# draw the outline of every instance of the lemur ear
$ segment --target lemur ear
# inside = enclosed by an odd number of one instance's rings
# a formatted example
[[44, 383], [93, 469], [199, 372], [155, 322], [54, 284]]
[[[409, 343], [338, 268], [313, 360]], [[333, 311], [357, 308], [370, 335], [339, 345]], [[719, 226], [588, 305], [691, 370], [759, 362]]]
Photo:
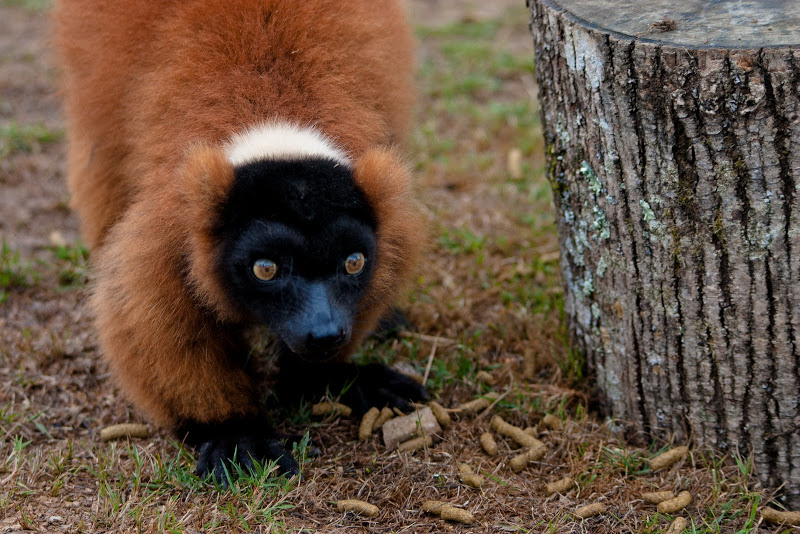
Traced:
[[413, 201], [412, 194], [411, 174], [403, 159], [395, 149], [388, 147], [378, 147], [366, 151], [356, 162], [354, 168], [354, 179], [358, 187], [362, 189], [380, 224], [390, 212], [398, 208], [412, 208]]
[[220, 251], [219, 239], [216, 234], [223, 208], [235, 180], [234, 169], [221, 148], [207, 145], [195, 145], [187, 152], [185, 161], [176, 178], [178, 191], [181, 196], [181, 215], [179, 219], [183, 224], [183, 231], [186, 236], [189, 247], [187, 260], [189, 269], [188, 276], [194, 295], [211, 309], [215, 309], [219, 317], [224, 320], [240, 320], [239, 314], [223, 288], [219, 272]]
[[426, 241], [425, 226], [422, 215], [418, 209], [412, 185], [411, 171], [394, 148], [378, 147], [367, 151], [354, 164], [354, 180], [364, 193], [377, 221], [377, 265], [366, 300], [370, 305], [380, 309], [379, 302], [390, 302], [402, 288], [402, 283], [410, 278], [410, 274], [415, 267]]
[[206, 216], [202, 217], [203, 213], [192, 214], [200, 216], [194, 221], [209, 220], [208, 215], [217, 212], [224, 202], [234, 182], [234, 169], [221, 148], [202, 144], [197, 144], [188, 149], [183, 167], [179, 170], [179, 188], [185, 196], [187, 205], [203, 210]]

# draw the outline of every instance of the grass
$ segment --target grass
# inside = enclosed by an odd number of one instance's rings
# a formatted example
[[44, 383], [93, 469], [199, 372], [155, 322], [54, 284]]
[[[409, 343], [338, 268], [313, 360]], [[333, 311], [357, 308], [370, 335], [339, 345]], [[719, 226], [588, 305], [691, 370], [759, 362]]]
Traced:
[[10, 291], [30, 287], [41, 280], [43, 274], [33, 267], [36, 265], [44, 271], [55, 270], [57, 274], [58, 284], [61, 289], [76, 289], [84, 286], [88, 279], [88, 249], [80, 243], [55, 245], [50, 248], [52, 255], [52, 261], [47, 261], [41, 258], [31, 262], [23, 260], [19, 251], [13, 249], [4, 238], [0, 242], [0, 305], [7, 300]]
[[28, 287], [33, 284], [37, 277], [35, 272], [26, 262], [22, 261], [19, 251], [13, 250], [4, 238], [0, 241], [0, 305], [7, 300], [9, 291], [15, 289]]
[[[69, 442], [63, 445], [59, 453], [53, 452], [47, 456], [25, 453], [31, 442], [15, 437], [4, 468], [10, 470], [14, 482], [0, 490], [0, 503], [15, 503], [23, 517], [30, 499], [42, 494], [35, 479], [44, 478], [50, 487], [46, 494], [56, 498], [76, 484], [86, 484], [95, 489], [91, 514], [85, 514], [84, 525], [75, 531], [94, 531], [100, 529], [185, 532], [185, 512], [179, 511], [186, 503], [197, 499], [205, 501], [199, 510], [193, 510], [203, 531], [212, 532], [248, 531], [262, 527], [280, 528], [280, 515], [294, 506], [286, 498], [296, 487], [298, 481], [274, 476], [275, 463], [258, 467], [255, 472], [233, 472], [229, 488], [223, 490], [213, 482], [199, 479], [194, 475], [194, 457], [178, 443], [170, 442], [159, 451], [147, 446], [123, 441], [106, 446]], [[88, 449], [95, 460], [88, 462], [76, 456], [76, 451]], [[29, 528], [35, 528], [38, 522], [28, 516]], [[14, 475], [23, 472], [34, 474], [23, 478]]]
[[17, 153], [34, 153], [41, 150], [42, 145], [57, 142], [63, 138], [63, 131], [50, 129], [43, 124], [35, 124], [21, 125], [15, 122], [11, 122], [3, 126], [0, 126], [0, 160]]
[[476, 257], [476, 263], [479, 265], [483, 260], [476, 253], [480, 252], [484, 247], [487, 241], [487, 237], [474, 234], [472, 231], [466, 228], [452, 229], [445, 229], [443, 234], [438, 241], [444, 249], [453, 254], [471, 255]]
[[0, 0], [0, 5], [7, 7], [20, 7], [30, 11], [41, 12], [49, 10], [52, 5], [52, 0]]
[[[523, 8], [515, 8], [493, 19], [460, 21], [440, 26], [418, 28], [418, 34], [431, 43], [436, 52], [423, 55], [419, 74], [425, 106], [411, 144], [423, 182], [435, 189], [441, 187], [459, 194], [485, 196], [486, 202], [471, 200], [471, 208], [496, 219], [488, 225], [478, 224], [451, 211], [452, 206], [437, 204], [433, 206], [439, 252], [458, 257], [452, 271], [464, 270], [471, 280], [478, 280], [481, 290], [494, 297], [509, 311], [520, 317], [557, 314], [563, 309], [556, 259], [551, 253], [546, 261], [539, 260], [540, 250], [555, 251], [553, 220], [549, 188], [546, 181], [532, 178], [543, 174], [543, 152], [538, 114], [526, 85], [533, 81], [531, 56], [528, 50], [517, 52], [506, 49], [500, 34], [526, 16]], [[522, 174], [513, 179], [506, 163], [510, 151], [520, 151]], [[424, 274], [421, 283], [425, 287], [422, 299], [430, 294], [430, 281]], [[460, 302], [449, 300], [451, 316], [460, 309]], [[458, 287], [470, 282], [460, 279]]]
[[88, 281], [88, 263], [89, 251], [81, 242], [74, 244], [59, 244], [52, 247], [51, 249], [59, 271], [58, 278], [58, 282], [61, 287], [67, 289], [71, 289], [82, 287]]

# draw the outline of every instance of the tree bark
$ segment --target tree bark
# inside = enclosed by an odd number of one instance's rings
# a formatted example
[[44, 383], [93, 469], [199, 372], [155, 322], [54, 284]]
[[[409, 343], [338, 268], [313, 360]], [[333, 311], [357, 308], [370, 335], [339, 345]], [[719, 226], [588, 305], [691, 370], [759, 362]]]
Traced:
[[610, 0], [529, 0], [548, 167], [557, 214], [566, 310], [573, 344], [584, 352], [607, 411], [630, 422], [637, 431], [724, 450], [752, 451], [761, 481], [771, 488], [781, 486], [791, 505], [800, 505], [800, 209], [800, 2], [777, 0], [709, 3], [692, 0], [617, 2]]

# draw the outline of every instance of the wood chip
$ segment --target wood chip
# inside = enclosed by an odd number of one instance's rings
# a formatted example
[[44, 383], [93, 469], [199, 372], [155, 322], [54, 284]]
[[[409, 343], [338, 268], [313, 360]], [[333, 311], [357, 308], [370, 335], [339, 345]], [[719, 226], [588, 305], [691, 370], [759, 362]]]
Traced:
[[373, 432], [381, 428], [384, 423], [389, 420], [396, 416], [392, 409], [388, 407], [384, 407], [381, 411], [378, 417], [373, 425]]
[[351, 415], [352, 411], [350, 407], [337, 402], [323, 402], [312, 405], [312, 415], [317, 416], [332, 414], [338, 414], [347, 417]]
[[396, 449], [400, 452], [407, 452], [422, 449], [422, 448], [431, 446], [433, 443], [433, 439], [431, 435], [427, 435], [411, 439], [407, 441], [400, 443]]
[[691, 503], [692, 499], [691, 493], [687, 491], [681, 491], [676, 498], [663, 501], [659, 503], [657, 509], [659, 513], [668, 514], [673, 514], [683, 509]]
[[127, 438], [136, 438], [143, 439], [149, 437], [149, 431], [147, 425], [141, 424], [128, 423], [113, 425], [103, 428], [100, 432], [100, 437], [102, 441], [108, 441]]
[[385, 446], [390, 449], [394, 448], [400, 443], [415, 437], [424, 436], [431, 437], [435, 435], [441, 435], [441, 427], [432, 412], [431, 408], [427, 406], [410, 414], [394, 418], [386, 422], [382, 427], [383, 438]]
[[670, 525], [667, 530], [664, 534], [682, 534], [687, 526], [689, 522], [683, 517], [676, 517]]
[[595, 503], [580, 507], [574, 512], [574, 516], [580, 519], [584, 519], [601, 514], [606, 512], [606, 505], [602, 503]]
[[435, 401], [431, 401], [429, 405], [432, 412], [442, 427], [446, 427], [451, 423], [451, 419], [449, 414], [445, 408], [442, 405]]
[[521, 150], [517, 148], [512, 148], [507, 154], [507, 167], [509, 175], [512, 179], [517, 180], [521, 179], [523, 175], [522, 164], [522, 154]]
[[664, 501], [672, 499], [675, 497], [674, 493], [671, 491], [661, 491], [657, 492], [647, 492], [642, 494], [641, 497], [645, 502], [652, 504], [658, 504]]
[[543, 442], [532, 436], [519, 427], [510, 424], [506, 422], [499, 416], [495, 415], [490, 423], [493, 430], [514, 440], [515, 442], [524, 447], [537, 447], [544, 446]]
[[680, 446], [667, 451], [651, 459], [649, 463], [652, 470], [655, 471], [671, 466], [679, 461], [688, 454], [688, 447], [684, 446]]
[[58, 247], [67, 247], [69, 244], [63, 235], [61, 231], [55, 230], [49, 233], [49, 241], [51, 246]]
[[490, 432], [485, 432], [481, 434], [479, 440], [481, 445], [484, 451], [490, 456], [495, 456], [498, 452], [498, 447], [496, 441]]
[[359, 427], [359, 440], [364, 441], [369, 439], [372, 434], [375, 422], [380, 414], [380, 410], [376, 407], [372, 407], [363, 415]]
[[564, 493], [571, 489], [575, 486], [575, 481], [570, 477], [566, 477], [556, 481], [546, 484], [546, 492], [548, 496], [555, 493]]
[[525, 468], [530, 462], [538, 461], [545, 456], [547, 449], [544, 445], [528, 449], [524, 452], [514, 457], [509, 461], [509, 465], [513, 472], [518, 472]]
[[378, 515], [379, 511], [378, 507], [367, 502], [355, 499], [347, 499], [345, 500], [341, 500], [337, 502], [337, 509], [342, 512], [350, 512], [369, 517], [374, 517]]
[[775, 524], [779, 524], [795, 526], [800, 526], [800, 512], [796, 511], [781, 511], [767, 507], [766, 507], [761, 509], [762, 518], [766, 521]]

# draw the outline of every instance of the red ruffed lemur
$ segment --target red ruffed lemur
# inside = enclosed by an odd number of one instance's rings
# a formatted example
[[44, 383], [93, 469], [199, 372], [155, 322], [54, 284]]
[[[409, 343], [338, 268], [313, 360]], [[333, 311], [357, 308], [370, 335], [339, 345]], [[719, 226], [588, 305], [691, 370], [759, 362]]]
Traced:
[[198, 474], [222, 479], [227, 463], [276, 460], [283, 473], [296, 474], [299, 466], [260, 410], [243, 330], [251, 324], [265, 325], [277, 341], [280, 371], [277, 381], [278, 396], [345, 390], [345, 400], [359, 412], [373, 405], [408, 408], [408, 401], [428, 397], [422, 386], [378, 363], [358, 367], [344, 360], [375, 325], [411, 276], [425, 233], [412, 195], [409, 172], [394, 147], [405, 139], [412, 100], [413, 41], [400, 0], [58, 0], [54, 10], [56, 49], [61, 62], [68, 137], [68, 182], [86, 243], [93, 249], [94, 287], [92, 301], [101, 348], [123, 392], [156, 423], [171, 428], [198, 449]]

